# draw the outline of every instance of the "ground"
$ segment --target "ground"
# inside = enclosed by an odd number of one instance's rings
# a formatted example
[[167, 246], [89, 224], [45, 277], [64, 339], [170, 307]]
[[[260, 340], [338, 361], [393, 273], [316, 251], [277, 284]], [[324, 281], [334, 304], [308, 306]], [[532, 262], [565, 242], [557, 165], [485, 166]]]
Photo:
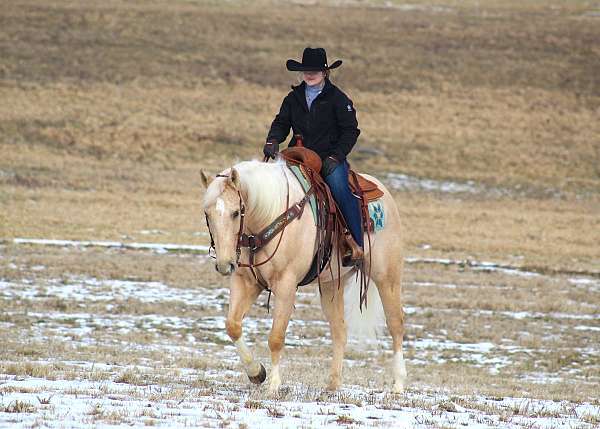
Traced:
[[[407, 327], [405, 347], [410, 383], [405, 395], [389, 394], [390, 337], [383, 336], [378, 347], [352, 342], [346, 356], [344, 389], [337, 393], [326, 392], [326, 367], [315, 363], [329, 361], [330, 337], [318, 304], [318, 293], [313, 286], [301, 289], [287, 339], [283, 371], [285, 384], [278, 398], [269, 398], [264, 388], [250, 385], [224, 329], [224, 311], [227, 306], [227, 282], [214, 272], [212, 260], [203, 253], [161, 248], [136, 250], [117, 247], [13, 244], [2, 247], [0, 292], [4, 304], [0, 332], [4, 347], [0, 355], [2, 422], [49, 426], [81, 426], [86, 424], [224, 426], [318, 427], [328, 425], [429, 427], [433, 426], [592, 427], [600, 422], [600, 402], [596, 393], [600, 379], [598, 304], [600, 300], [600, 278], [570, 274], [545, 274], [478, 261], [456, 261], [433, 258], [407, 258], [404, 286]], [[266, 338], [270, 322], [264, 294], [246, 320], [244, 331], [268, 369]]]
[[[600, 4], [586, 1], [371, 1], [135, 2], [113, 0], [99, 4], [61, 0], [53, 2], [14, 1], [0, 9], [0, 392], [0, 426], [57, 427], [145, 425], [235, 427], [405, 426], [410, 427], [595, 427], [600, 425], [600, 166]], [[228, 298], [227, 281], [216, 274], [203, 248], [209, 243], [201, 207], [200, 168], [213, 174], [240, 160], [259, 157], [268, 126], [295, 77], [284, 70], [285, 59], [298, 58], [306, 44], [326, 46], [330, 59], [343, 58], [344, 64], [332, 77], [354, 99], [362, 134], [350, 160], [357, 169], [378, 176], [394, 194], [404, 223], [405, 265], [403, 284], [406, 325], [405, 347], [409, 377], [408, 391], [399, 397], [388, 394], [390, 339], [384, 334], [376, 348], [351, 343], [345, 361], [344, 389], [334, 394], [324, 391], [331, 342], [313, 285], [301, 290], [286, 345], [279, 399], [248, 383], [223, 327]], [[271, 320], [262, 295], [243, 328], [268, 370], [266, 338]]]

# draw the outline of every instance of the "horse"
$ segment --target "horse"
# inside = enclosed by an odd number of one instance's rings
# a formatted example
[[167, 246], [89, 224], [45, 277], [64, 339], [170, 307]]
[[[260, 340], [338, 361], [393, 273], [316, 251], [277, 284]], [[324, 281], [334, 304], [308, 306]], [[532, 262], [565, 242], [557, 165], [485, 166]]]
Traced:
[[[254, 268], [244, 267], [240, 261], [249, 261], [250, 253], [239, 245], [241, 233], [261, 231], [286, 210], [286, 204], [295, 204], [305, 196], [305, 192], [285, 161], [280, 159], [275, 162], [243, 161], [223, 171], [211, 180], [201, 171], [201, 180], [204, 188], [203, 207], [215, 252], [215, 269], [224, 276], [230, 276], [229, 308], [225, 325], [227, 334], [235, 345], [241, 362], [250, 381], [258, 385], [266, 381], [266, 371], [263, 365], [255, 359], [251, 350], [244, 341], [242, 321], [257, 297], [265, 290], [258, 278], [264, 279], [273, 295], [275, 303], [272, 313], [272, 326], [267, 340], [271, 356], [271, 370], [267, 391], [272, 395], [276, 395], [281, 385], [280, 364], [288, 324], [294, 308], [297, 286], [308, 271], [317, 249], [317, 228], [309, 210], [292, 221], [273, 239], [255, 254], [257, 265], [269, 258], [268, 262]], [[374, 315], [369, 323], [383, 316], [393, 341], [393, 357], [392, 364], [393, 380], [392, 393], [403, 393], [407, 376], [402, 346], [404, 331], [404, 316], [401, 297], [401, 277], [403, 264], [402, 231], [399, 211], [392, 196], [382, 183], [370, 176], [363, 175], [377, 184], [384, 194], [380, 200], [385, 210], [385, 229], [371, 234], [370, 240], [365, 239], [365, 266], [370, 275], [369, 297], [377, 291], [380, 299], [370, 299], [364, 312]], [[325, 269], [320, 275], [320, 296], [321, 306], [330, 327], [333, 350], [329, 380], [326, 389], [334, 391], [342, 386], [342, 363], [347, 340], [347, 328], [360, 313], [358, 300], [345, 306], [343, 288], [346, 294], [355, 280], [356, 268], [348, 267], [338, 271]], [[339, 266], [337, 252], [332, 252], [330, 263], [332, 267]]]

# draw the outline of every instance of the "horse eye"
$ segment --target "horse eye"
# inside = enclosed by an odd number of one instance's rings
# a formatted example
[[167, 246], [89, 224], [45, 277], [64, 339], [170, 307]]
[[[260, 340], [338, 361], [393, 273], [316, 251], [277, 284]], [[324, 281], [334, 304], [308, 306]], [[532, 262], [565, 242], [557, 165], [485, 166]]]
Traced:
[[239, 210], [237, 210], [233, 212], [232, 216], [234, 219], [238, 217], [239, 215]]

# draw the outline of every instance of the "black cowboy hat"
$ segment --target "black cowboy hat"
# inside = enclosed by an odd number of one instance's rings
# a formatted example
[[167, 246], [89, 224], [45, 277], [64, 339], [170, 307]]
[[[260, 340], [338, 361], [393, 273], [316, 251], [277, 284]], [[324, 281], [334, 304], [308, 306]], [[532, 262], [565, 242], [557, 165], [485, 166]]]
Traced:
[[312, 48], [308, 47], [304, 50], [301, 63], [297, 61], [290, 59], [286, 62], [286, 66], [289, 71], [323, 71], [337, 68], [342, 64], [342, 60], [337, 60], [330, 65], [328, 65], [326, 53], [325, 49], [321, 48]]

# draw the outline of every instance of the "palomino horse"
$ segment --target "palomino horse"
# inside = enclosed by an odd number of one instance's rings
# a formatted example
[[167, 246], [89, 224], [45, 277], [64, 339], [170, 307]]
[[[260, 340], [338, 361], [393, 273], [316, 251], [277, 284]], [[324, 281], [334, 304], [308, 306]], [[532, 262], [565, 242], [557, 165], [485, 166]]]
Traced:
[[[244, 340], [241, 322], [263, 289], [249, 268], [237, 267], [241, 263], [249, 263], [248, 249], [240, 249], [239, 240], [242, 231], [259, 232], [286, 210], [286, 202], [292, 205], [301, 200], [305, 194], [297, 179], [283, 161], [272, 163], [246, 161], [222, 172], [212, 182], [201, 172], [202, 181], [206, 191], [202, 202], [216, 251], [216, 270], [224, 276], [230, 276], [230, 303], [226, 323], [227, 333], [236, 346], [241, 361], [250, 380], [260, 385], [266, 378], [265, 367], [256, 360]], [[272, 316], [272, 326], [268, 341], [272, 363], [268, 392], [275, 394], [281, 385], [280, 362], [287, 327], [294, 308], [297, 285], [308, 271], [316, 251], [317, 231], [311, 211], [307, 209], [302, 216], [290, 222], [283, 232], [283, 237], [279, 234], [255, 255], [256, 264], [272, 256], [268, 263], [255, 268], [256, 274], [267, 282], [275, 300]], [[400, 215], [394, 201], [388, 190], [374, 178], [366, 176], [385, 192], [381, 200], [385, 211], [385, 225], [383, 230], [371, 235], [370, 249], [368, 243], [364, 253], [371, 252], [371, 257], [365, 257], [368, 264], [370, 259], [371, 291], [376, 286], [380, 300], [370, 300], [366, 311], [385, 313], [386, 324], [393, 339], [393, 392], [403, 392], [407, 375], [402, 350], [404, 326], [401, 292], [402, 251]], [[342, 379], [342, 362], [347, 339], [347, 326], [350, 321], [345, 319], [343, 294], [327, 268], [321, 276], [321, 305], [330, 326], [333, 349], [333, 356], [328, 387], [332, 391], [340, 387]], [[355, 271], [345, 267], [341, 272], [343, 288], [352, 282]], [[336, 252], [333, 252], [332, 266], [337, 267]], [[359, 307], [358, 299], [352, 305]]]

